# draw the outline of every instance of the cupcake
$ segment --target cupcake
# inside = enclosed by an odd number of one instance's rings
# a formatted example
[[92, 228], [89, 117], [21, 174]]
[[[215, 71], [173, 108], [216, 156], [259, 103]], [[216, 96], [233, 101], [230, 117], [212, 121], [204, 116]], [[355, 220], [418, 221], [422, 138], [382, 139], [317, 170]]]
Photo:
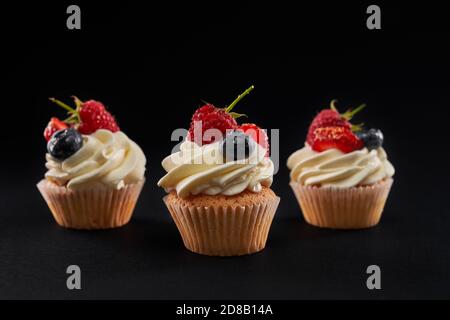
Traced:
[[102, 229], [118, 227], [129, 222], [145, 180], [144, 176], [146, 161], [145, 155], [137, 144], [128, 138], [126, 134], [121, 131], [112, 115], [107, 111], [102, 103], [92, 100], [83, 102], [75, 97], [75, 109], [54, 98], [50, 99], [70, 112], [66, 120], [62, 121], [55, 117], [51, 119], [44, 132], [44, 136], [47, 141], [46, 165], [47, 171], [44, 179], [39, 182], [37, 186], [59, 226], [76, 229]]
[[341, 114], [337, 111], [334, 100], [330, 109], [322, 110], [313, 120], [309, 128], [305, 146], [291, 155], [286, 163], [290, 171], [290, 184], [297, 198], [305, 219], [309, 224], [320, 227], [340, 229], [355, 229], [372, 227], [379, 223], [383, 209], [393, 182], [394, 168], [387, 158], [386, 151], [382, 148], [383, 134], [379, 129], [364, 130], [361, 125], [353, 125], [349, 122], [353, 116], [365, 107], [365, 104]]
[[264, 250], [271, 224], [280, 199], [270, 190], [275, 166], [269, 157], [269, 144], [266, 132], [256, 125], [249, 123], [238, 125], [236, 120], [240, 115], [231, 111], [237, 102], [252, 90], [253, 86], [248, 89], [226, 108], [218, 108], [211, 104], [206, 104], [195, 111], [187, 137], [180, 146], [179, 151], [175, 151], [161, 162], [167, 174], [160, 179], [158, 186], [163, 187], [169, 195], [163, 199], [180, 233], [185, 246], [189, 250], [196, 253], [215, 256], [233, 256], [249, 254]]

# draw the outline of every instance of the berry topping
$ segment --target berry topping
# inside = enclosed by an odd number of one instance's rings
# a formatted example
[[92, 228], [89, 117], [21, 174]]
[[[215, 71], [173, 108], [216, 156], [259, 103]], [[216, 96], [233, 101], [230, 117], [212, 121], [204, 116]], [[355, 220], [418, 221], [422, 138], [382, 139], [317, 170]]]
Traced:
[[81, 134], [89, 134], [93, 133], [99, 129], [106, 129], [115, 132], [119, 131], [120, 129], [114, 118], [106, 109], [102, 103], [94, 100], [90, 100], [85, 102], [80, 101], [77, 97], [73, 97], [76, 107], [75, 109], [62, 102], [51, 97], [50, 100], [68, 111], [69, 116], [65, 121], [65, 122], [74, 126]]
[[318, 113], [317, 115], [313, 120], [309, 128], [307, 137], [306, 142], [310, 145], [312, 145], [314, 138], [314, 133], [317, 128], [332, 127], [342, 127], [356, 131], [360, 130], [363, 124], [357, 125], [353, 125], [349, 122], [352, 118], [352, 117], [365, 108], [365, 103], [356, 108], [352, 110], [351, 109], [342, 114], [339, 113], [335, 106], [336, 100], [332, 100], [330, 104], [330, 109], [325, 109]]
[[79, 101], [75, 103], [82, 105], [79, 110], [79, 115], [81, 120], [80, 124], [78, 128], [79, 132], [83, 134], [89, 134], [93, 133], [99, 129], [106, 129], [115, 132], [120, 131], [120, 129], [116, 122], [114, 117], [107, 111], [102, 103], [94, 100], [90, 100], [85, 102]]
[[348, 153], [363, 148], [364, 144], [351, 130], [345, 127], [327, 127], [323, 128], [317, 128], [314, 132], [313, 137], [314, 137], [311, 145], [312, 149], [318, 152], [321, 152], [329, 149], [336, 148], [340, 150], [345, 153]]
[[237, 129], [238, 125], [235, 119], [243, 115], [231, 111], [237, 103], [251, 91], [255, 88], [251, 86], [234, 100], [227, 108], [220, 108], [208, 103], [196, 110], [192, 117], [188, 136], [188, 140], [193, 141], [199, 145], [209, 144], [215, 141], [215, 137], [204, 133], [210, 129], [214, 129], [219, 130], [222, 135], [222, 137], [225, 136], [227, 130], [232, 130]]
[[[226, 131], [235, 129], [238, 126], [236, 121], [231, 114], [227, 113], [224, 109], [218, 108], [211, 104], [207, 104], [196, 110], [192, 118], [191, 125], [189, 131], [188, 139], [194, 142], [199, 145], [203, 145], [211, 143], [215, 141], [215, 137], [207, 138], [208, 135], [205, 135], [204, 132], [210, 129], [216, 129], [220, 131], [222, 135], [225, 135]], [[198, 135], [194, 134], [198, 132]]]
[[253, 153], [256, 147], [255, 140], [251, 139], [249, 135], [245, 134], [241, 131], [233, 131], [225, 136], [222, 142], [222, 154], [225, 162], [241, 160], [246, 159]]
[[81, 135], [76, 129], [72, 128], [68, 128], [55, 132], [47, 144], [47, 149], [50, 155], [58, 160], [62, 160], [66, 159], [75, 153], [81, 148], [83, 144], [83, 140]]
[[44, 131], [44, 136], [47, 142], [51, 139], [52, 135], [57, 131], [68, 128], [68, 125], [62, 121], [55, 117], [52, 117], [49, 122], [47, 126]]
[[244, 123], [246, 124], [242, 124], [239, 128], [241, 130], [246, 134], [252, 137], [254, 141], [258, 143], [260, 145], [267, 150], [266, 156], [270, 155], [269, 154], [269, 144], [268, 137], [266, 131], [262, 129], [255, 124], [249, 123]]
[[369, 150], [377, 149], [382, 146], [384, 138], [382, 133], [381, 130], [372, 128], [372, 129], [361, 131], [356, 133], [358, 137], [362, 140], [365, 146]]

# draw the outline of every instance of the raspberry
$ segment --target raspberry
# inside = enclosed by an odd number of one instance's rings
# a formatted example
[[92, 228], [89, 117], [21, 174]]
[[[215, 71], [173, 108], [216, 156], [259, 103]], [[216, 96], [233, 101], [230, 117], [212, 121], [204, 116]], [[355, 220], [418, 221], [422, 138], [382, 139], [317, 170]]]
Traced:
[[121, 131], [115, 120], [113, 116], [107, 111], [102, 103], [94, 100], [90, 100], [81, 104], [79, 115], [81, 120], [80, 124], [78, 128], [79, 132], [83, 134], [89, 134], [93, 133], [99, 129], [106, 129], [114, 132]]
[[227, 130], [232, 130], [237, 129], [238, 125], [235, 119], [244, 115], [232, 112], [232, 110], [236, 104], [252, 90], [255, 88], [252, 86], [238, 96], [227, 108], [218, 108], [211, 104], [207, 103], [195, 111], [192, 117], [187, 139], [194, 142], [199, 145], [205, 145], [214, 142], [217, 137], [205, 135], [205, 132], [210, 129], [214, 129], [219, 130], [222, 135], [222, 139], [225, 135]]
[[[219, 130], [222, 134], [223, 137], [226, 133], [226, 130], [231, 130], [237, 128], [237, 123], [235, 119], [228, 113], [224, 109], [216, 108], [211, 104], [207, 104], [196, 110], [192, 118], [188, 136], [189, 140], [193, 141], [199, 145], [208, 144], [214, 142], [215, 138], [216, 137], [212, 137], [211, 141], [205, 137], [204, 133], [209, 129], [215, 129]], [[201, 136], [195, 136], [194, 132], [195, 132], [196, 125], [199, 126], [201, 121], [201, 125], [200, 132]]]
[[63, 102], [50, 97], [50, 100], [68, 111], [69, 117], [64, 122], [73, 126], [82, 134], [89, 134], [93, 133], [99, 129], [105, 129], [114, 132], [120, 131], [120, 129], [116, 122], [114, 117], [108, 112], [102, 103], [94, 100], [90, 100], [85, 102], [80, 101], [77, 97], [73, 97], [75, 102], [76, 108], [71, 107]]

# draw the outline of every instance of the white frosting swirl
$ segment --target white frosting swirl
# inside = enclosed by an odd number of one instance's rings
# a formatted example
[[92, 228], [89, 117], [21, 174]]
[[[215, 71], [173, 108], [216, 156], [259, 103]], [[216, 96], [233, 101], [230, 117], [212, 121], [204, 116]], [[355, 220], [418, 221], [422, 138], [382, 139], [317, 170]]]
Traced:
[[287, 165], [291, 172], [291, 180], [299, 183], [303, 185], [312, 185], [329, 186], [345, 188], [363, 185], [368, 185], [376, 183], [386, 178], [392, 177], [395, 172], [394, 168], [391, 163], [387, 160], [387, 155], [382, 147], [370, 151], [366, 148], [348, 153], [344, 153], [337, 149], [331, 149], [321, 152], [313, 151], [307, 143], [305, 147], [295, 152], [288, 158]]
[[83, 145], [81, 149], [68, 158], [62, 161], [53, 158], [50, 154], [46, 154], [46, 166], [48, 170], [44, 177], [60, 185], [65, 185], [70, 189], [76, 189], [85, 188], [102, 185], [116, 189], [119, 189], [130, 183], [136, 183], [144, 179], [146, 159], [144, 154], [138, 145], [127, 137], [124, 133], [119, 131], [114, 133], [108, 130], [101, 129], [90, 135], [83, 135]]
[[274, 169], [273, 162], [267, 157], [265, 157], [266, 149], [255, 143], [256, 149], [247, 159], [235, 161], [224, 162], [221, 150], [221, 141], [199, 147], [193, 142], [185, 140], [181, 145], [179, 152], [174, 153], [163, 160], [162, 165], [167, 173], [158, 183], [158, 186], [163, 187], [167, 192], [176, 191], [177, 195], [182, 198], [192, 195], [203, 194], [212, 195], [216, 195], [220, 194], [229, 196], [239, 194], [245, 190], [249, 190], [253, 192], [261, 192], [262, 186], [271, 187]]

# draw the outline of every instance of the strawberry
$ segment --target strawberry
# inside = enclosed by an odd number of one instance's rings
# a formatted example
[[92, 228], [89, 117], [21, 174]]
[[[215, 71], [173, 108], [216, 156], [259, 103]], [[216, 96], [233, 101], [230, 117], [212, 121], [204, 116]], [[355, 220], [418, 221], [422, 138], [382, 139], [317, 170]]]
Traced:
[[56, 117], [52, 117], [49, 122], [47, 126], [44, 131], [44, 136], [47, 142], [48, 141], [49, 141], [53, 134], [57, 131], [68, 128], [68, 125], [57, 118]]
[[311, 146], [314, 139], [314, 133], [317, 128], [330, 127], [343, 127], [354, 131], [358, 131], [362, 128], [362, 124], [358, 125], [353, 125], [349, 122], [355, 114], [362, 110], [365, 106], [365, 103], [352, 110], [350, 109], [341, 115], [338, 111], [335, 106], [336, 100], [331, 100], [331, 109], [325, 109], [319, 112], [313, 120], [308, 130], [308, 133], [306, 141]]
[[311, 144], [311, 148], [316, 151], [319, 152], [334, 148], [338, 149], [345, 153], [348, 153], [357, 150], [362, 149], [364, 145], [363, 141], [358, 138], [349, 128], [343, 127], [338, 127], [334, 126], [334, 127], [317, 128], [314, 132], [313, 136], [313, 140]]
[[51, 97], [50, 100], [68, 111], [69, 115], [65, 122], [74, 126], [81, 134], [89, 134], [93, 133], [99, 129], [106, 129], [114, 132], [121, 131], [114, 118], [106, 109], [102, 103], [94, 100], [89, 100], [85, 102], [80, 101], [77, 97], [73, 97], [76, 107], [75, 109], [62, 102]]
[[251, 123], [245, 123], [245, 124], [240, 125], [239, 130], [241, 130], [246, 134], [252, 137], [254, 141], [258, 143], [260, 145], [267, 150], [266, 156], [269, 156], [269, 144], [268, 137], [266, 131], [262, 129], [255, 124]]
[[[253, 90], [254, 86], [252, 86], [238, 96], [227, 108], [220, 108], [208, 103], [204, 105], [195, 111], [192, 117], [188, 136], [188, 140], [193, 141], [199, 145], [209, 144], [215, 141], [215, 137], [206, 137], [204, 133], [210, 129], [218, 129], [224, 137], [227, 130], [232, 130], [237, 129], [238, 125], [235, 119], [243, 115], [231, 111], [237, 103], [251, 91]], [[199, 129], [200, 136], [195, 135]]]

